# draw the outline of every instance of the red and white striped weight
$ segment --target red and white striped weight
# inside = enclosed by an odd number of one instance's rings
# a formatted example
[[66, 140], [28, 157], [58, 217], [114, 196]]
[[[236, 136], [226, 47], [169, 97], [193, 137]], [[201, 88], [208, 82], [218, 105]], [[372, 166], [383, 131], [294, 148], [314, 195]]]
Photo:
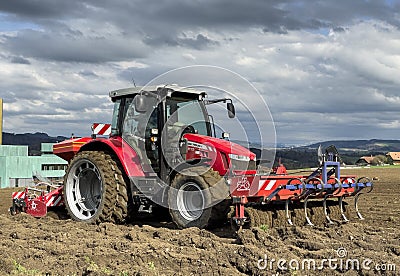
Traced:
[[12, 195], [12, 199], [20, 199], [25, 198], [25, 192], [23, 191], [21, 192], [13, 192]]
[[60, 195], [46, 195], [45, 198], [46, 206], [49, 207], [56, 206], [60, 206], [64, 205], [64, 202], [62, 200], [62, 196]]
[[[45, 202], [47, 207], [57, 206], [61, 206], [64, 205], [63, 199], [61, 195], [59, 194], [49, 194], [45, 195]], [[26, 195], [27, 194], [23, 191], [21, 192], [13, 192], [12, 195], [12, 199], [24, 199]]]
[[111, 124], [107, 124], [95, 123], [92, 126], [92, 130], [94, 135], [104, 135], [104, 136], [112, 134], [111, 133]]

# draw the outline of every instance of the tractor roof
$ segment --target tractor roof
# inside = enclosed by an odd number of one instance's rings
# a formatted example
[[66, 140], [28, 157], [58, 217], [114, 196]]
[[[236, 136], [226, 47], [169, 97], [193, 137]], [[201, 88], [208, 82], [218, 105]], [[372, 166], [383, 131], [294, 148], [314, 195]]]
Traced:
[[203, 90], [199, 90], [194, 88], [183, 87], [176, 85], [156, 85], [152, 86], [134, 87], [129, 88], [121, 89], [113, 91], [110, 92], [110, 97], [112, 98], [121, 97], [129, 95], [139, 94], [141, 92], [148, 92], [159, 93], [163, 92], [164, 93], [168, 93], [169, 96], [176, 92], [183, 93], [193, 94], [198, 95], [203, 95], [203, 96], [207, 93]]

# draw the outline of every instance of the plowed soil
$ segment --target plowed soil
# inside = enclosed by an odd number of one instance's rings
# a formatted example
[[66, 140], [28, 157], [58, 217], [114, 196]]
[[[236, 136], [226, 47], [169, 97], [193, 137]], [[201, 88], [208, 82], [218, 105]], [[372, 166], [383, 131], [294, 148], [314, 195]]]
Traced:
[[339, 274], [352, 275], [400, 275], [400, 197], [397, 189], [400, 185], [400, 167], [343, 170], [342, 174], [353, 174], [377, 177], [374, 191], [360, 199], [360, 209], [366, 219], [361, 221], [355, 218], [355, 213], [351, 212], [351, 222], [328, 227], [286, 226], [270, 229], [262, 226], [243, 230], [235, 235], [228, 223], [219, 229], [203, 230], [192, 228], [181, 230], [175, 229], [172, 223], [152, 217], [138, 218], [135, 223], [127, 225], [116, 225], [107, 223], [92, 225], [76, 222], [52, 212], [45, 218], [37, 219], [24, 214], [9, 216], [8, 211], [11, 202], [9, 189], [0, 189], [0, 275], [207, 275], [335, 275]]

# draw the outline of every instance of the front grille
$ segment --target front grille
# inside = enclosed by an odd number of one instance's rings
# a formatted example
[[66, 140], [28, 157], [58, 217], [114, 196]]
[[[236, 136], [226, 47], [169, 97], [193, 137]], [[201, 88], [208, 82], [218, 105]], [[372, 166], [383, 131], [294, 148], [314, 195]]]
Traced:
[[244, 161], [240, 160], [231, 159], [231, 168], [234, 170], [241, 171], [252, 170], [256, 170], [256, 161], [252, 160], [248, 161]]

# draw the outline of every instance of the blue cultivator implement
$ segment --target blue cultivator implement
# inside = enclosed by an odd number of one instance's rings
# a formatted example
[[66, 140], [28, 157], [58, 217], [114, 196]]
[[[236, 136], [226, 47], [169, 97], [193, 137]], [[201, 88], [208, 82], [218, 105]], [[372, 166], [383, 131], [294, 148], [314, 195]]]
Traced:
[[369, 193], [373, 190], [373, 182], [367, 177], [358, 178], [353, 175], [341, 175], [341, 164], [339, 155], [335, 147], [331, 146], [325, 150], [325, 154], [319, 149], [319, 158], [320, 166], [309, 175], [290, 175], [286, 173], [286, 169], [278, 169], [277, 172], [284, 172], [268, 175], [260, 175], [238, 176], [234, 178], [231, 187], [231, 192], [235, 209], [232, 221], [239, 227], [245, 225], [256, 226], [265, 225], [269, 227], [288, 225], [325, 225], [348, 222], [350, 214], [348, 206], [344, 199], [354, 198], [354, 209], [359, 219], [364, 219], [359, 210], [358, 203], [360, 197], [364, 192]]

